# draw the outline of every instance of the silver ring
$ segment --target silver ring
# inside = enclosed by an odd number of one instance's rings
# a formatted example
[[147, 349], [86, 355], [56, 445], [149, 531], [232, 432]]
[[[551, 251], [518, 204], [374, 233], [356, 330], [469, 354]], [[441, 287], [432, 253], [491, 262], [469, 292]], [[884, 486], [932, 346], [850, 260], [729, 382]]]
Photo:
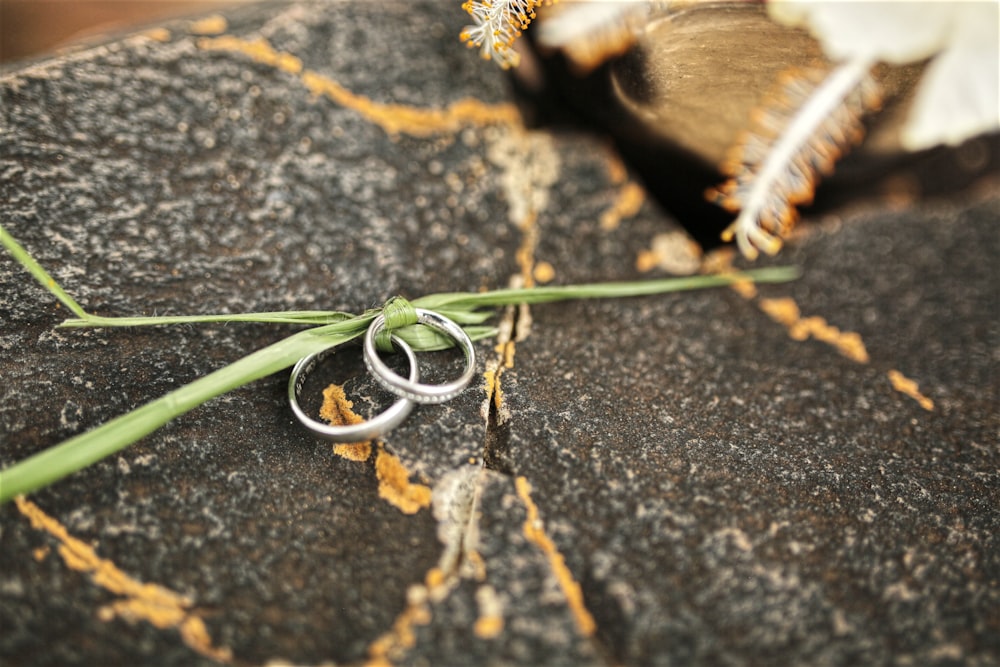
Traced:
[[452, 338], [462, 350], [466, 359], [466, 366], [462, 374], [458, 379], [448, 383], [432, 385], [419, 383], [414, 380], [408, 380], [398, 375], [381, 361], [375, 347], [375, 338], [385, 327], [385, 315], [380, 313], [372, 322], [366, 333], [364, 343], [364, 360], [369, 370], [386, 389], [397, 395], [421, 404], [436, 404], [448, 401], [460, 394], [471, 381], [475, 373], [475, 353], [472, 340], [460, 326], [451, 320], [441, 315], [425, 309], [416, 308], [417, 322], [430, 327]]
[[[293, 368], [288, 385], [288, 396], [291, 409], [301, 423], [317, 435], [334, 442], [349, 443], [367, 441], [386, 433], [400, 424], [414, 408], [414, 402], [404, 397], [397, 401], [385, 411], [372, 419], [357, 424], [343, 425], [330, 425], [315, 420], [305, 414], [298, 402], [298, 396], [308, 376], [320, 362], [335, 352], [337, 345], [308, 356], [298, 361]], [[396, 335], [391, 335], [391, 341], [406, 354], [410, 368], [410, 382], [416, 382], [419, 378], [419, 370], [415, 355], [411, 347]]]

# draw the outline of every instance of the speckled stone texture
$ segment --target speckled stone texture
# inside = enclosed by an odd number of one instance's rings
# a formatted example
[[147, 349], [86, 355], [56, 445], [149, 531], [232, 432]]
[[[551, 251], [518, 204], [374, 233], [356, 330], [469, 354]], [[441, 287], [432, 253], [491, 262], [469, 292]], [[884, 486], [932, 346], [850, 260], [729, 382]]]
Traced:
[[[500, 313], [501, 339], [478, 344], [480, 380], [451, 404], [420, 408], [359, 463], [302, 430], [286, 404], [287, 373], [276, 374], [198, 408], [116, 455], [0, 511], [0, 662], [5, 665], [132, 664], [667, 665], [994, 665], [1000, 663], [1000, 378], [999, 196], [993, 179], [982, 188], [909, 205], [866, 201], [808, 224], [771, 263], [801, 266], [802, 279], [747, 295], [728, 289], [613, 301], [554, 304]], [[628, 184], [604, 141], [577, 133], [526, 130], [514, 121], [503, 74], [465, 51], [456, 36], [466, 20], [456, 1], [275, 3], [234, 10], [222, 21], [186, 21], [14, 69], [0, 78], [0, 221], [87, 309], [105, 315], [300, 309], [360, 310], [399, 295], [504, 287], [515, 277], [569, 283], [643, 278], [635, 260], [675, 224], [647, 202], [634, 215], [610, 216]], [[0, 261], [0, 462], [5, 466], [104, 422], [290, 333], [290, 328], [253, 324], [89, 331], [54, 328], [68, 314], [5, 255]], [[844, 341], [862, 342], [867, 362], [842, 355]]]

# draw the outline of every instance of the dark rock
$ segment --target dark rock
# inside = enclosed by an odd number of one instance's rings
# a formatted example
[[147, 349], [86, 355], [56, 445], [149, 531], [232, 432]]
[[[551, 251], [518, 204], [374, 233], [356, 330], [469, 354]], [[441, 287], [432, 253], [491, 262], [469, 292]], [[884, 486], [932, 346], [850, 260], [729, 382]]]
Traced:
[[[994, 186], [905, 208], [869, 202], [807, 228], [771, 263], [799, 265], [805, 273], [797, 283], [763, 287], [755, 300], [728, 289], [637, 299], [544, 305], [497, 316], [520, 327], [512, 365], [500, 371], [501, 401], [491, 401], [481, 380], [451, 404], [420, 408], [362, 463], [343, 458], [301, 428], [288, 409], [282, 372], [197, 408], [122, 452], [28, 497], [55, 522], [48, 531], [33, 528], [28, 504], [1, 506], [0, 651], [4, 664], [192, 664], [225, 647], [239, 664], [350, 662], [383, 657], [399, 664], [994, 664], [1000, 660], [1000, 572], [997, 272], [999, 200]], [[375, 114], [391, 103], [426, 111], [472, 97], [511, 122], [503, 76], [465, 51], [457, 39], [464, 14], [437, 1], [267, 4], [232, 11], [219, 36], [188, 22], [58, 57], [5, 75], [0, 82], [4, 120], [0, 220], [87, 309], [105, 315], [299, 309], [363, 310], [392, 296], [499, 287], [548, 263], [558, 284], [641, 278], [635, 258], [674, 224], [648, 205], [618, 225], [600, 223], [621, 190], [609, 151], [594, 137], [467, 120], [390, 132]], [[67, 314], [7, 256], [0, 257], [0, 462], [5, 466], [81, 433], [292, 332], [289, 328], [251, 324], [92, 331], [54, 329]], [[823, 317], [833, 344], [856, 331], [871, 359], [859, 364], [818, 339], [799, 341], [760, 309], [762, 299], [792, 299], [804, 317]], [[108, 573], [164, 587], [191, 600], [174, 618], [167, 608], [144, 616], [124, 603], [148, 599]], [[501, 357], [491, 341], [479, 344], [480, 371], [496, 371]], [[891, 371], [919, 382], [920, 396], [893, 388]]]

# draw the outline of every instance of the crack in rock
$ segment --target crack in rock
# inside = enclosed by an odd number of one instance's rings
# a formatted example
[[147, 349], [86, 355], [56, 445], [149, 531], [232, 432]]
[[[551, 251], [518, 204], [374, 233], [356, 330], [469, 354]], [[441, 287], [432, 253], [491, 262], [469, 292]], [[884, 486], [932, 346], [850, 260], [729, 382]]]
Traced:
[[435, 486], [432, 493], [432, 513], [438, 523], [437, 534], [444, 547], [438, 566], [448, 579], [468, 577], [481, 581], [485, 576], [485, 563], [478, 552], [479, 540], [478, 518], [480, 497], [487, 473], [486, 469], [476, 466], [466, 466], [446, 473]]

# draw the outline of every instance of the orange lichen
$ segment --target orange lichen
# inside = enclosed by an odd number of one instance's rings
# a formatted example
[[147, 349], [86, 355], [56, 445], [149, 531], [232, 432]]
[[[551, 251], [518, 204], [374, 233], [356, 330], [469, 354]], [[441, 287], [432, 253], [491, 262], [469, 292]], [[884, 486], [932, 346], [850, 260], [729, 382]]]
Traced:
[[194, 603], [191, 599], [158, 585], [142, 583], [128, 576], [108, 560], [99, 557], [93, 548], [70, 534], [57, 520], [47, 515], [35, 504], [22, 497], [16, 497], [15, 501], [17, 508], [30, 522], [33, 528], [46, 532], [58, 541], [58, 552], [69, 568], [89, 575], [95, 584], [122, 598], [99, 610], [98, 617], [108, 622], [117, 616], [130, 622], [145, 621], [160, 629], [176, 629], [187, 646], [201, 655], [220, 662], [231, 662], [232, 654], [229, 649], [214, 647], [203, 620], [190, 610]]
[[934, 401], [919, 391], [918, 383], [913, 380], [908, 378], [897, 370], [893, 369], [888, 371], [888, 377], [892, 386], [895, 390], [908, 396], [914, 400], [925, 410], [930, 411], [934, 411]]
[[170, 31], [164, 28], [153, 28], [144, 32], [143, 35], [151, 40], [163, 43], [169, 42], [172, 37], [172, 35]]
[[[431, 499], [431, 489], [425, 485], [410, 483], [409, 473], [398, 458], [387, 452], [379, 442], [375, 463], [376, 475], [379, 482], [379, 496], [406, 514], [413, 514], [430, 505]], [[320, 410], [320, 416], [331, 424], [340, 425], [356, 424], [363, 421], [362, 417], [353, 412], [353, 402], [348, 400], [342, 387], [332, 383], [323, 392], [324, 402]], [[370, 458], [372, 447], [371, 441], [339, 444], [334, 446], [334, 452], [341, 457], [354, 461], [363, 462]]]
[[430, 488], [424, 485], [411, 483], [409, 479], [409, 472], [397, 457], [387, 452], [383, 446], [379, 445], [375, 464], [377, 477], [379, 481], [379, 496], [406, 514], [413, 514], [430, 505], [432, 493]]
[[539, 511], [531, 496], [531, 486], [525, 477], [516, 477], [515, 484], [518, 495], [525, 506], [527, 514], [523, 529], [526, 538], [540, 548], [545, 555], [571, 610], [578, 629], [583, 636], [592, 636], [596, 629], [596, 624], [592, 616], [585, 606], [581, 587], [574, 578], [553, 540], [545, 533], [543, 524], [539, 517]]
[[[364, 421], [363, 417], [353, 412], [353, 402], [347, 399], [344, 389], [341, 385], [331, 384], [323, 392], [324, 401], [319, 412], [320, 417], [332, 425], [350, 425], [360, 423]], [[361, 462], [368, 460], [372, 450], [370, 441], [336, 444], [333, 448], [334, 453], [349, 460]]]
[[476, 580], [481, 581], [485, 580], [486, 576], [486, 562], [482, 555], [476, 550], [467, 548], [465, 551], [465, 557]]
[[515, 341], [511, 340], [506, 340], [496, 345], [494, 349], [500, 356], [503, 368], [513, 368], [516, 351]]
[[[725, 276], [733, 276], [739, 273], [734, 264], [736, 253], [732, 247], [719, 247], [704, 255], [702, 262], [702, 272], [710, 274], [717, 274]], [[746, 300], [752, 300], [757, 297], [758, 291], [755, 284], [750, 280], [737, 280], [730, 284], [730, 288]]]
[[476, 636], [482, 639], [493, 639], [501, 634], [505, 626], [505, 621], [503, 615], [503, 605], [495, 589], [489, 585], [482, 585], [477, 589], [475, 597], [479, 608], [479, 616], [474, 624], [473, 629]]
[[650, 250], [643, 250], [638, 255], [636, 259], [636, 269], [642, 273], [648, 272], [655, 268], [658, 262], [655, 253]]
[[497, 637], [502, 633], [505, 624], [502, 616], [482, 616], [477, 619], [473, 628], [475, 635], [484, 639], [489, 639]]
[[444, 571], [437, 567], [432, 567], [427, 573], [425, 577], [425, 584], [430, 589], [435, 589], [445, 584], [447, 577]]
[[540, 261], [535, 264], [532, 274], [534, 279], [537, 283], [543, 284], [550, 282], [555, 278], [556, 272], [551, 263], [544, 261]]
[[628, 177], [628, 171], [624, 162], [617, 153], [610, 149], [608, 149], [606, 156], [605, 164], [609, 180], [614, 184], [619, 185], [625, 183]]
[[303, 84], [315, 95], [325, 95], [341, 106], [355, 111], [390, 134], [407, 134], [420, 137], [443, 133], [452, 133], [465, 126], [517, 122], [519, 118], [516, 108], [511, 105], [489, 105], [477, 100], [467, 98], [453, 103], [444, 109], [427, 109], [398, 104], [376, 102], [367, 97], [353, 93], [331, 79], [308, 69], [301, 76]]
[[357, 462], [363, 462], [368, 460], [371, 455], [372, 449], [370, 441], [362, 443], [342, 443], [333, 445], [333, 452], [337, 455], [345, 459]]
[[729, 287], [745, 299], [751, 300], [757, 297], [758, 293], [756, 286], [752, 281], [746, 280], [738, 280], [730, 284]]
[[193, 22], [190, 26], [189, 30], [192, 34], [199, 35], [219, 35], [225, 32], [228, 28], [228, 23], [223, 15], [214, 14]]
[[368, 648], [369, 660], [365, 663], [369, 667], [374, 667], [392, 664], [391, 660], [394, 655], [413, 647], [416, 641], [414, 625], [425, 625], [431, 621], [431, 613], [426, 604], [409, 605], [397, 618], [391, 630], [374, 641]]
[[803, 341], [811, 337], [832, 346], [844, 356], [859, 363], [869, 363], [869, 356], [860, 335], [854, 332], [844, 332], [828, 323], [821, 317], [802, 318], [800, 311], [795, 301], [789, 298], [780, 298], [776, 299], [760, 299], [759, 304], [760, 308], [774, 320], [786, 326], [789, 336], [795, 340]]
[[325, 419], [328, 423], [336, 425], [349, 425], [362, 423], [365, 419], [353, 412], [353, 402], [347, 399], [346, 394], [342, 386], [335, 384], [330, 384], [323, 392], [324, 401], [319, 412], [321, 418]]
[[503, 404], [503, 391], [500, 382], [500, 376], [502, 371], [498, 369], [487, 369], [484, 373], [484, 388], [488, 398], [493, 404], [496, 409], [500, 409]]
[[511, 124], [519, 122], [519, 115], [515, 106], [510, 104], [491, 105], [469, 98], [459, 100], [443, 109], [426, 109], [397, 104], [376, 102], [364, 96], [353, 93], [330, 78], [312, 70], [303, 69], [302, 60], [291, 54], [277, 51], [264, 39], [248, 40], [226, 35], [220, 37], [198, 39], [200, 49], [240, 53], [258, 62], [299, 77], [304, 86], [314, 95], [327, 97], [343, 107], [355, 111], [390, 134], [407, 134], [420, 137], [453, 132], [468, 125]]
[[416, 644], [415, 626], [428, 624], [432, 617], [428, 601], [429, 595], [447, 585], [445, 574], [435, 566], [426, 573], [424, 584], [412, 586], [409, 592], [409, 601], [407, 606], [397, 617], [391, 629], [372, 642], [368, 648], [368, 659], [364, 662], [365, 667], [391, 667], [393, 659], [397, 659]]
[[538, 237], [537, 220], [537, 213], [531, 209], [526, 216], [516, 222], [523, 235], [522, 240], [515, 254], [515, 259], [519, 268], [523, 287], [528, 288], [535, 286], [533, 272], [535, 261], [534, 253], [537, 246]]
[[619, 190], [611, 207], [602, 213], [600, 220], [601, 228], [608, 231], [615, 229], [619, 226], [622, 220], [636, 215], [640, 210], [645, 200], [645, 191], [640, 185], [634, 182], [626, 182]]

